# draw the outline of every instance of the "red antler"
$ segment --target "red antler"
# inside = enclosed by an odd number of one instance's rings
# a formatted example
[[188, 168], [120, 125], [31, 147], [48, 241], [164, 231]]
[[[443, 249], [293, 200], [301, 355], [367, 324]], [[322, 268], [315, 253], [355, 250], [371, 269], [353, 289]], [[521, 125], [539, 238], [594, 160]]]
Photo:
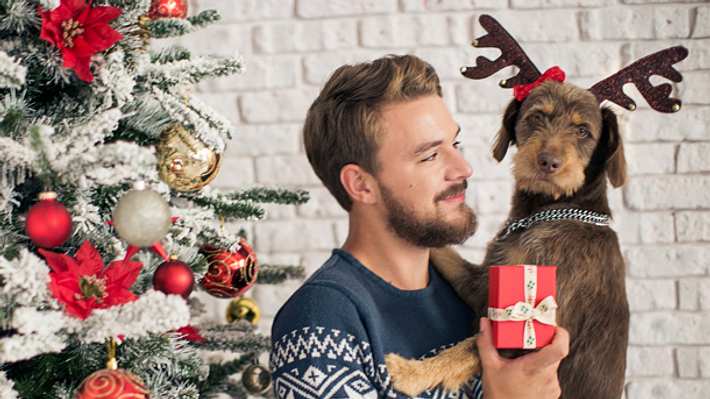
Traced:
[[637, 109], [635, 102], [623, 92], [622, 87], [629, 82], [635, 84], [650, 106], [655, 110], [668, 113], [680, 110], [681, 103], [679, 99], [669, 97], [673, 87], [667, 82], [657, 86], [652, 86], [648, 78], [653, 75], [660, 75], [674, 82], [682, 82], [682, 76], [672, 65], [686, 58], [689, 50], [681, 46], [675, 46], [655, 53], [640, 59], [622, 70], [597, 83], [589, 89], [596, 97], [600, 103], [605, 99], [631, 110]]
[[516, 85], [530, 83], [536, 80], [541, 74], [512, 36], [491, 16], [485, 14], [480, 16], [479, 21], [480, 23], [488, 33], [472, 42], [473, 47], [495, 47], [500, 49], [502, 53], [494, 62], [482, 56], [477, 57], [475, 67], [461, 67], [461, 73], [465, 76], [472, 79], [483, 79], [506, 67], [513, 65], [519, 67], [519, 73], [515, 76], [506, 80], [501, 81], [500, 85], [505, 88], [511, 88]]

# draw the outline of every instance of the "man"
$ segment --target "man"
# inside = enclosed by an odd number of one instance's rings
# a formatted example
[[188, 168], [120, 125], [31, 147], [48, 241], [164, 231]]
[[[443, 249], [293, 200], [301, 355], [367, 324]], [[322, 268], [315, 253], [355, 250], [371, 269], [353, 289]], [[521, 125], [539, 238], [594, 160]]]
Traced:
[[[278, 312], [273, 325], [271, 362], [277, 398], [401, 397], [393, 388], [383, 357], [391, 351], [407, 357], [429, 356], [470, 336], [474, 316], [428, 261], [430, 248], [460, 243], [472, 235], [476, 226], [475, 214], [465, 203], [466, 182], [473, 172], [459, 151], [459, 129], [442, 100], [440, 82], [432, 66], [413, 56], [389, 56], [375, 61], [337, 69], [309, 109], [304, 128], [305, 151], [315, 172], [349, 215], [349, 234], [341, 249], [335, 249], [330, 259], [301, 286]], [[559, 392], [556, 370], [568, 347], [567, 333], [560, 328], [554, 343], [539, 351], [514, 360], [502, 359], [492, 345], [488, 319], [481, 319], [482, 336], [476, 341], [483, 361], [483, 382], [475, 378], [461, 392], [427, 391], [423, 397], [483, 397], [482, 384], [486, 399], [558, 398]]]

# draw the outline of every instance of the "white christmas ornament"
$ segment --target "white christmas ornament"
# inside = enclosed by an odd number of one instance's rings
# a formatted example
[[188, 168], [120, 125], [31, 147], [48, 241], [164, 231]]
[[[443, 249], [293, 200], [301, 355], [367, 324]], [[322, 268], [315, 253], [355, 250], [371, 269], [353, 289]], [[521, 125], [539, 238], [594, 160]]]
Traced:
[[167, 233], [171, 226], [171, 211], [169, 205], [161, 195], [149, 189], [134, 189], [129, 191], [120, 198], [113, 212], [113, 225], [120, 237], [130, 244], [141, 247], [147, 247], [161, 240]]

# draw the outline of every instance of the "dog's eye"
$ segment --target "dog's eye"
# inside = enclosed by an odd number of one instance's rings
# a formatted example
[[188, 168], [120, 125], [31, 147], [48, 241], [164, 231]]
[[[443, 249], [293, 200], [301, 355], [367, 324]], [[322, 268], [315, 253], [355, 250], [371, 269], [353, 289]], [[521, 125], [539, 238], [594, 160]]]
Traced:
[[545, 118], [545, 115], [541, 112], [536, 112], [532, 114], [527, 118], [528, 123], [533, 124], [538, 124], [543, 122]]
[[591, 133], [588, 127], [586, 126], [579, 126], [577, 129], [578, 136], [581, 138], [586, 138], [590, 137]]

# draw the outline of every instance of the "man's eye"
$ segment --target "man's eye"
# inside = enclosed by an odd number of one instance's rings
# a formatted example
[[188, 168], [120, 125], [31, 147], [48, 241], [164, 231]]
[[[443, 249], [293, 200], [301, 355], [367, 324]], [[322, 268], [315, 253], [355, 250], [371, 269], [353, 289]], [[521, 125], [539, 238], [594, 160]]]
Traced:
[[454, 148], [458, 149], [459, 150], [463, 149], [461, 141], [457, 141], [453, 143]]
[[421, 161], [423, 162], [431, 161], [435, 160], [438, 155], [438, 153], [433, 153], [433, 154], [426, 158]]

